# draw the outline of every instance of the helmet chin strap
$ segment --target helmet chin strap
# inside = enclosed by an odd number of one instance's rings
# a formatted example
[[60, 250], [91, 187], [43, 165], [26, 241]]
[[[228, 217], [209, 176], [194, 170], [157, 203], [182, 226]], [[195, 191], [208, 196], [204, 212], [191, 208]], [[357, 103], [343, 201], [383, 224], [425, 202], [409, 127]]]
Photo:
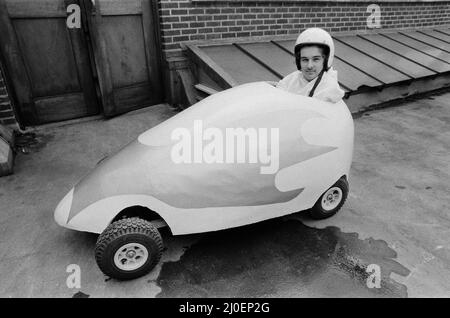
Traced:
[[311, 97], [313, 97], [314, 94], [316, 89], [320, 82], [325, 71], [325, 69], [323, 69], [319, 74], [317, 78], [315, 83], [314, 83], [313, 87], [310, 92], [308, 96]]

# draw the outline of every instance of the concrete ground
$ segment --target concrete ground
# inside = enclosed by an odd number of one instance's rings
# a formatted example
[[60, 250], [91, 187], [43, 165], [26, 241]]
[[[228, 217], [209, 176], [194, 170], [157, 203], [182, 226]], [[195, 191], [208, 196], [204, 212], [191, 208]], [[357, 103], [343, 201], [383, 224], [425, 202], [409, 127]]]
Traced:
[[[93, 120], [65, 126], [51, 125], [37, 129], [35, 133], [18, 139], [24, 150], [16, 156], [14, 175], [0, 178], [0, 297], [11, 297], [275, 297], [450, 297], [450, 93], [407, 103], [397, 107], [369, 112], [355, 120], [355, 145], [349, 197], [341, 211], [335, 217], [322, 221], [311, 221], [301, 213], [228, 231], [173, 237], [163, 232], [166, 249], [161, 262], [149, 275], [132, 281], [122, 282], [105, 277], [96, 266], [93, 253], [96, 235], [69, 230], [56, 225], [53, 219], [53, 210], [68, 190], [104, 156], [136, 137], [143, 131], [175, 114], [164, 104], [108, 120]], [[81, 288], [69, 288], [71, 264], [77, 264], [81, 271]], [[379, 268], [381, 281], [378, 289], [373, 274]]]

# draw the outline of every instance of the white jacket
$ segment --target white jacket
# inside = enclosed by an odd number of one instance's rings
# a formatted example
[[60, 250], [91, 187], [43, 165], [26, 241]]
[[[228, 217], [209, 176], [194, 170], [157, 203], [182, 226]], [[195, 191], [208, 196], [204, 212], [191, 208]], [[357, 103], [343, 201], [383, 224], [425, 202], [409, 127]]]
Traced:
[[[325, 101], [335, 103], [342, 99], [345, 93], [339, 86], [337, 78], [337, 71], [331, 68], [326, 72], [324, 72], [321, 80], [314, 93], [313, 97]], [[277, 87], [292, 93], [308, 96], [315, 83], [317, 78], [309, 82], [304, 78], [301, 72], [297, 70], [288, 75], [278, 82]]]

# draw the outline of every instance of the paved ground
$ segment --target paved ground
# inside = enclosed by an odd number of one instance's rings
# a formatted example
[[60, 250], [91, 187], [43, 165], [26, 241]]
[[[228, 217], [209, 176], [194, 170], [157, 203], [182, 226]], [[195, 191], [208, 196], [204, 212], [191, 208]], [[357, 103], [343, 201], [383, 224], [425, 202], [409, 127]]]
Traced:
[[[356, 138], [349, 199], [339, 214], [325, 221], [312, 221], [299, 214], [227, 231], [177, 237], [164, 233], [166, 250], [161, 263], [148, 276], [129, 282], [120, 282], [106, 278], [96, 266], [93, 253], [96, 236], [64, 229], [53, 223], [53, 210], [59, 201], [77, 180], [93, 168], [98, 160], [134, 138], [143, 131], [174, 114], [167, 106], [161, 105], [106, 121], [98, 120], [60, 127], [51, 126], [40, 129], [34, 138], [22, 138], [27, 153], [17, 155], [14, 175], [0, 178], [0, 297], [155, 297], [242, 296], [307, 297], [311, 296], [358, 297], [450, 297], [450, 93], [408, 103], [398, 107], [370, 112], [355, 120]], [[66, 267], [75, 263], [81, 268], [81, 289], [68, 289]], [[375, 263], [381, 270], [381, 288], [367, 288], [367, 280], [371, 278], [365, 269]]]

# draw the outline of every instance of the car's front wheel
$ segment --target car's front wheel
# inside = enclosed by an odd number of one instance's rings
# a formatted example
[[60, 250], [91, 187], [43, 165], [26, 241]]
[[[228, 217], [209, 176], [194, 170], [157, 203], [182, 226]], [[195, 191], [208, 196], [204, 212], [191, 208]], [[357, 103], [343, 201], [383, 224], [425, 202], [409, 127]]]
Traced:
[[151, 271], [160, 260], [163, 248], [162, 237], [154, 225], [147, 221], [139, 218], [127, 218], [115, 222], [108, 226], [98, 238], [95, 249], [95, 258], [98, 265], [102, 272], [107, 276], [121, 280], [133, 279], [144, 275]]

